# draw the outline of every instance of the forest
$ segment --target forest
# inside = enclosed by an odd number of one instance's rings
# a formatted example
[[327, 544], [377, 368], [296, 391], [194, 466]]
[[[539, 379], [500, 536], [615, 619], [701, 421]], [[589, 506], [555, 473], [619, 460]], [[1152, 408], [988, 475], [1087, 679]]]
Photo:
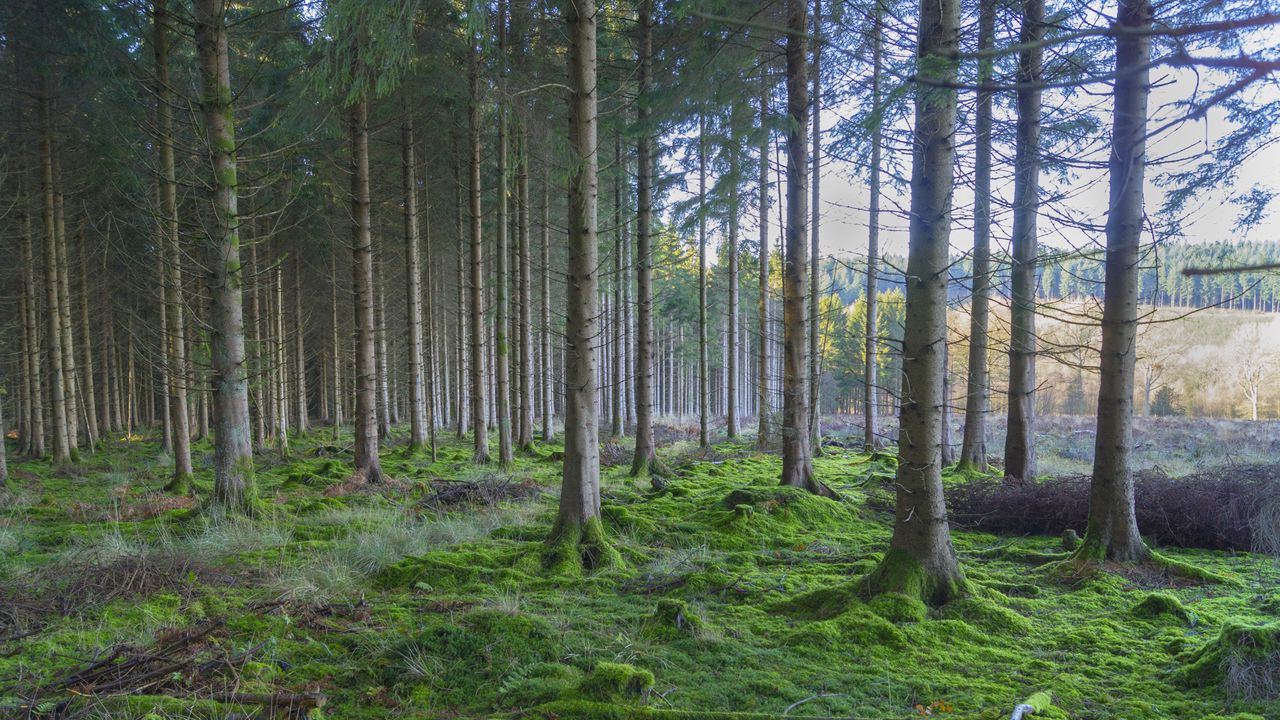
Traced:
[[1273, 215], [1280, 141], [1280, 1], [1266, 0], [221, 0], [3, 0], [0, 7], [0, 445], [0, 719], [635, 719], [1276, 720], [1280, 711], [1280, 226]]

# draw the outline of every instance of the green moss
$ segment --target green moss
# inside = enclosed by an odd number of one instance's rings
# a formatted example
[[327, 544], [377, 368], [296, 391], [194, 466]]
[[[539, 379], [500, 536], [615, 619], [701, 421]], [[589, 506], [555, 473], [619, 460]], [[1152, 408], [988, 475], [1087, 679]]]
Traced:
[[1280, 700], [1280, 634], [1280, 622], [1256, 626], [1234, 619], [1224, 624], [1215, 638], [1189, 656], [1181, 673], [1183, 681], [1191, 688], [1219, 684], [1231, 695], [1249, 699]]
[[926, 618], [929, 609], [920, 599], [899, 593], [890, 592], [878, 595], [870, 599], [867, 605], [871, 611], [893, 623], [912, 623], [923, 622]]
[[572, 577], [580, 575], [584, 571], [624, 567], [622, 555], [611, 544], [599, 517], [592, 517], [581, 525], [559, 524], [553, 529], [544, 546], [541, 555], [543, 567], [553, 575]]
[[593, 700], [617, 703], [646, 700], [655, 680], [652, 672], [627, 664], [601, 661], [586, 676], [579, 685], [578, 692], [583, 696]]
[[651, 635], [661, 637], [695, 636], [704, 630], [704, 622], [700, 616], [693, 612], [684, 601], [672, 598], [665, 598], [659, 600], [654, 611], [646, 623], [646, 631]]
[[1016, 612], [1001, 606], [991, 599], [975, 595], [970, 595], [950, 602], [939, 611], [940, 617], [962, 620], [980, 629], [994, 632], [1023, 634], [1029, 632], [1032, 626], [1029, 620]]
[[1189, 622], [1191, 618], [1190, 613], [1176, 596], [1166, 592], [1153, 592], [1147, 594], [1144, 598], [1132, 607], [1130, 612], [1137, 617], [1147, 619], [1155, 619], [1168, 616], [1183, 622]]
[[954, 599], [964, 596], [968, 591], [967, 584], [962, 574], [955, 576], [942, 575], [931, 572], [912, 556], [896, 548], [891, 548], [872, 572], [860, 580], [860, 590], [865, 597], [886, 593], [896, 593], [918, 599], [930, 606], [941, 606]]

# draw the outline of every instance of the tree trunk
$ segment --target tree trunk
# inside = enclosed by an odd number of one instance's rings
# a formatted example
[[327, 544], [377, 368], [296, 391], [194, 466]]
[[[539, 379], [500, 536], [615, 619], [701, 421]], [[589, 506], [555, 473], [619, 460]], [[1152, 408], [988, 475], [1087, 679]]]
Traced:
[[49, 376], [55, 463], [65, 463], [71, 461], [71, 449], [68, 433], [67, 380], [65, 373], [59, 309], [57, 235], [55, 221], [55, 197], [53, 163], [53, 132], [50, 108], [52, 88], [47, 82], [45, 89], [37, 101], [41, 132], [39, 144], [41, 153], [43, 208], [45, 277], [45, 317], [47, 321], [46, 339], [48, 343]]
[[[1022, 479], [1032, 478], [1036, 471], [1035, 446], [1035, 410], [1037, 337], [1035, 329], [1037, 226], [1040, 155], [1039, 143], [1041, 107], [1042, 49], [1031, 47], [1020, 52], [1017, 79], [1022, 88], [1017, 92], [1017, 112], [1013, 210], [1009, 370], [1008, 396], [1009, 402], [1005, 447], [1005, 476]], [[1036, 44], [1043, 36], [1044, 0], [1023, 0], [1022, 42]]]
[[470, 156], [469, 171], [470, 245], [470, 334], [471, 356], [470, 361], [472, 426], [474, 447], [473, 458], [476, 465], [489, 463], [489, 452], [486, 407], [485, 345], [484, 340], [484, 305], [485, 295], [481, 195], [481, 134], [479, 108], [481, 102], [479, 75], [480, 56], [473, 37], [469, 57], [469, 77], [470, 99], [468, 106], [468, 127]]
[[[736, 182], [729, 190], [730, 196], [727, 240], [728, 244], [727, 275], [728, 307], [726, 325], [726, 436], [729, 441], [737, 441], [739, 406], [738, 402], [739, 342], [739, 247], [738, 226], [740, 206]], [[736, 102], [733, 109], [734, 117], [733, 131], [735, 136], [730, 138], [729, 158], [730, 162], [730, 176], [736, 178], [738, 174], [740, 154], [736, 134], [740, 122], [745, 124], [747, 118], [740, 117], [742, 105]]]
[[654, 162], [650, 108], [647, 101], [651, 88], [652, 56], [652, 35], [651, 0], [640, 0], [638, 11], [638, 25], [639, 29], [637, 91], [639, 99], [637, 106], [637, 125], [640, 133], [636, 144], [637, 166], [636, 291], [637, 304], [636, 321], [635, 398], [634, 402], [636, 413], [635, 448], [631, 471], [633, 476], [642, 476], [655, 469], [658, 462], [653, 432], [653, 384], [654, 378], [653, 355], [652, 238], [652, 190]]
[[274, 335], [274, 361], [276, 383], [274, 387], [277, 412], [277, 447], [282, 457], [289, 457], [288, 394], [288, 380], [289, 374], [286, 350], [287, 344], [284, 318], [285, 314], [283, 257], [276, 259], [275, 276], [274, 301], [273, 305], [275, 326]]
[[65, 223], [65, 200], [59, 155], [56, 151], [52, 153], [56, 241], [54, 247], [56, 251], [58, 303], [57, 308], [65, 382], [67, 435], [72, 460], [78, 460], [79, 434], [79, 405], [78, 374], [75, 358], [71, 316], [71, 308], [67, 242]]
[[[162, 268], [164, 272], [164, 298], [163, 302], [167, 323], [165, 330], [165, 359], [171, 384], [168, 389], [170, 422], [172, 427], [174, 468], [167, 490], [184, 494], [190, 491], [193, 471], [190, 445], [191, 439], [187, 398], [185, 327], [175, 161], [174, 157], [173, 122], [168, 62], [169, 50], [169, 19], [166, 0], [155, 0], [153, 16], [157, 90], [158, 138], [162, 236]], [[86, 310], [84, 322], [87, 336], [88, 315]]]
[[405, 234], [406, 282], [409, 369], [410, 423], [411, 427], [410, 450], [419, 452], [427, 446], [425, 375], [423, 368], [424, 349], [423, 342], [423, 321], [419, 222], [418, 218], [416, 164], [412, 113], [406, 108], [401, 127], [401, 138], [403, 185], [403, 217]]
[[372, 288], [375, 295], [374, 322], [376, 380], [379, 411], [377, 415], [378, 423], [378, 435], [379, 439], [389, 437], [395, 414], [390, 384], [385, 305], [385, 289], [379, 280], [384, 276], [383, 267], [379, 256], [375, 256]]
[[212, 256], [210, 260], [210, 288], [214, 300], [210, 319], [212, 379], [217, 406], [214, 445], [215, 482], [213, 501], [223, 507], [250, 510], [256, 498], [251, 439], [245, 357], [242, 294], [242, 274], [238, 231], [236, 149], [226, 30], [224, 24], [224, 0], [194, 0], [196, 46], [202, 84], [202, 108], [213, 170]]
[[762, 74], [760, 98], [760, 125], [762, 129], [759, 153], [758, 220], [759, 229], [758, 246], [759, 279], [758, 308], [758, 330], [759, 334], [757, 392], [757, 431], [756, 448], [762, 450], [767, 448], [770, 434], [770, 419], [771, 411], [769, 353], [770, 339], [769, 304], [770, 259], [769, 254], [769, 175], [770, 133], [768, 129], [770, 88], [768, 82], [768, 73], [766, 69]]
[[810, 248], [810, 258], [808, 377], [809, 381], [808, 393], [809, 415], [808, 422], [812, 451], [820, 455], [820, 372], [819, 349], [820, 307], [820, 230], [821, 98], [822, 0], [813, 0], [813, 33], [814, 37], [812, 57], [812, 158]]
[[809, 171], [807, 132], [809, 106], [807, 72], [807, 0], [787, 0], [786, 77], [788, 122], [787, 135], [787, 197], [783, 283], [784, 305], [784, 339], [782, 457], [782, 484], [803, 488], [817, 494], [834, 497], [834, 492], [818, 481], [813, 473], [808, 402], [807, 352], [808, 348], [807, 293], [809, 289], [806, 258], [806, 244], [808, 232], [807, 183]]
[[[551, 327], [550, 303], [551, 299], [550, 250], [550, 186], [549, 165], [544, 162], [542, 207], [541, 248], [541, 327], [546, 329]], [[542, 440], [547, 443], [553, 441], [553, 386], [551, 333], [545, 330], [541, 334], [541, 362], [540, 366], [542, 394]]]
[[614, 245], [611, 312], [607, 314], [611, 326], [610, 361], [610, 409], [611, 413], [610, 436], [614, 439], [620, 438], [624, 432], [623, 391], [623, 378], [622, 327], [621, 316], [623, 273], [624, 236], [622, 229], [624, 222], [622, 199], [622, 177], [625, 167], [623, 163], [620, 134], [615, 133], [614, 142], [613, 205]]
[[[909, 241], [903, 357], [905, 397], [901, 403], [895, 520], [889, 551], [874, 571], [864, 579], [864, 589], [872, 593], [904, 592], [937, 606], [963, 592], [965, 583], [951, 541], [943, 496], [941, 453], [947, 298], [956, 107], [956, 90], [916, 86]], [[920, 0], [919, 67], [931, 69], [943, 85], [956, 83], [955, 66], [945, 61], [959, 49], [959, 0]]]
[[42, 458], [46, 451], [46, 434], [43, 380], [46, 376], [42, 368], [37, 310], [39, 304], [30, 218], [26, 211], [25, 197], [19, 204], [20, 215], [18, 219], [22, 258], [24, 303], [23, 308], [24, 337], [26, 341], [28, 375], [27, 394], [30, 411], [28, 417], [29, 442], [25, 442], [29, 456]]
[[[878, 279], [881, 177], [883, 130], [881, 121], [877, 119], [872, 135], [869, 193], [868, 246], [865, 298], [866, 304], [864, 335], [864, 452], [874, 452], [880, 445], [878, 433], [878, 331]], [[881, 86], [883, 71], [883, 4], [877, 1], [872, 20], [872, 53], [873, 57], [872, 88], [873, 109], [878, 119], [882, 111]]]
[[[985, 472], [987, 468], [985, 437], [985, 423], [988, 407], [988, 363], [990, 270], [991, 178], [992, 148], [991, 144], [993, 92], [979, 89], [975, 121], [975, 180], [973, 278], [970, 305], [970, 325], [964, 430], [960, 459], [961, 468]], [[979, 12], [979, 51], [989, 49], [994, 45], [996, 0], [981, 0]], [[979, 59], [978, 84], [990, 84], [993, 74], [993, 61], [988, 58]]]
[[[497, 172], [499, 181], [497, 219], [497, 247], [495, 253], [495, 299], [494, 350], [495, 395], [499, 445], [499, 464], [507, 469], [513, 462], [511, 411], [509, 307], [509, 241], [508, 118], [506, 106], [500, 103], [497, 109], [498, 122]], [[500, 30], [500, 38], [506, 34]]]
[[382, 482], [383, 474], [380, 466], [377, 404], [376, 327], [375, 322], [374, 271], [370, 209], [368, 133], [368, 102], [362, 99], [348, 107], [351, 148], [351, 202], [353, 242], [353, 286], [356, 333], [355, 373], [356, 397], [354, 423], [355, 470], [368, 482]]
[[518, 337], [520, 349], [519, 386], [520, 406], [517, 445], [523, 452], [531, 451], [533, 446], [533, 402], [534, 398], [531, 311], [532, 304], [530, 238], [529, 192], [529, 135], [526, 120], [522, 118], [518, 138], [517, 174], [516, 179], [518, 204], [517, 211], [517, 249], [519, 284], [519, 306]]
[[707, 330], [707, 269], [706, 246], [706, 183], [707, 179], [705, 127], [705, 111], [699, 110], [698, 166], [698, 199], [697, 203], [698, 221], [698, 381], [699, 441], [701, 447], [709, 447], [709, 396]]
[[80, 325], [82, 405], [88, 441], [91, 448], [96, 447], [100, 436], [100, 430], [97, 417], [96, 389], [94, 379], [94, 356], [92, 342], [90, 311], [90, 288], [88, 277], [86, 240], [82, 232], [79, 247], [79, 265]]
[[570, 143], [572, 151], [569, 197], [569, 257], [567, 277], [565, 450], [562, 483], [557, 519], [548, 539], [548, 563], [565, 568], [596, 567], [620, 563], [618, 553], [609, 546], [600, 517], [600, 480], [596, 343], [599, 331], [597, 215], [598, 193], [598, 139], [596, 49], [597, 6], [593, 3], [567, 5], [564, 10], [569, 29]]
[[[1088, 520], [1084, 541], [1077, 551], [1076, 558], [1122, 562], [1142, 561], [1150, 556], [1137, 527], [1130, 453], [1132, 446], [1132, 408], [1138, 308], [1140, 245], [1143, 222], [1143, 197], [1149, 78], [1150, 36], [1142, 31], [1151, 27], [1153, 10], [1149, 0], [1121, 0], [1117, 12], [1117, 27], [1137, 32], [1120, 33], [1116, 39], [1116, 70], [1112, 146], [1109, 164], [1110, 196], [1107, 226], [1106, 284], [1102, 328], [1102, 342], [1095, 450]], [[1028, 6], [1041, 0], [1025, 0]]]

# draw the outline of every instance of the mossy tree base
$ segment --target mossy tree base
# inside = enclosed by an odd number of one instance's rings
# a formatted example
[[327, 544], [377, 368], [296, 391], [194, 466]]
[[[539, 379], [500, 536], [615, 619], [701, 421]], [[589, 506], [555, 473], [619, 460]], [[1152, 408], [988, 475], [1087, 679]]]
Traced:
[[625, 564], [621, 555], [609, 541], [599, 516], [588, 519], [580, 525], [558, 520], [542, 549], [542, 563], [544, 568], [558, 575], [578, 575], [582, 572], [621, 567]]
[[971, 590], [969, 584], [958, 569], [953, 573], [931, 570], [913, 556], [897, 548], [890, 548], [876, 568], [858, 581], [857, 588], [864, 599], [887, 593], [895, 593], [918, 600], [932, 607], [939, 607], [953, 600], [966, 596]]
[[191, 475], [186, 473], [176, 473], [164, 489], [165, 492], [183, 496], [192, 494], [193, 487]]

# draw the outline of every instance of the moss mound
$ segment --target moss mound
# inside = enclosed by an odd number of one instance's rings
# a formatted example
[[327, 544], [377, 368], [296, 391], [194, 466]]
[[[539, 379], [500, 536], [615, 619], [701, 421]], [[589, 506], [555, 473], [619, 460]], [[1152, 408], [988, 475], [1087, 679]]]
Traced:
[[1191, 655], [1182, 672], [1183, 681], [1192, 688], [1218, 684], [1232, 697], [1250, 700], [1280, 701], [1280, 622], [1261, 625], [1252, 625], [1232, 620], [1223, 625], [1217, 637]]
[[601, 662], [596, 665], [579, 684], [578, 691], [584, 698], [615, 703], [646, 701], [654, 683], [654, 676], [650, 671], [637, 668], [629, 664], [609, 662]]
[[704, 630], [705, 625], [702, 618], [690, 610], [687, 604], [682, 600], [671, 598], [666, 598], [659, 600], [653, 613], [648, 619], [645, 626], [646, 633], [652, 636], [672, 638], [686, 636], [695, 636]]
[[1147, 619], [1158, 619], [1164, 617], [1172, 617], [1184, 622], [1191, 622], [1191, 615], [1176, 596], [1166, 592], [1151, 592], [1131, 609], [1131, 614], [1137, 617]]

